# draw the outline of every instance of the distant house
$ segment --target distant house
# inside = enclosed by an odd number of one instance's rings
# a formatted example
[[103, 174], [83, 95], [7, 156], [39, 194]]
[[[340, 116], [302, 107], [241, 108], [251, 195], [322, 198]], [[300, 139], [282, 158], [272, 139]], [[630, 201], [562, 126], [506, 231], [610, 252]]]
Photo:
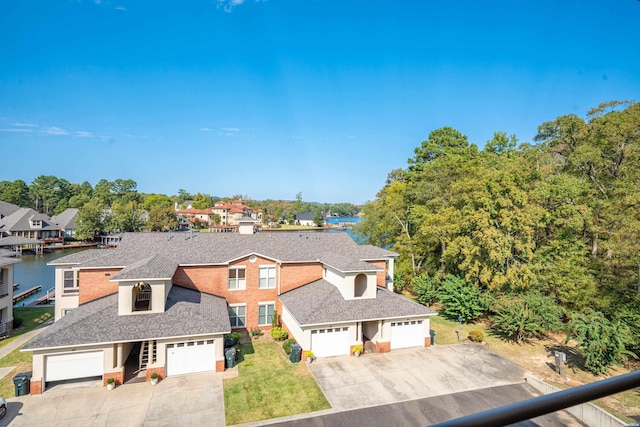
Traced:
[[18, 210], [0, 220], [0, 236], [8, 236], [23, 237], [37, 240], [41, 240], [48, 244], [56, 243], [64, 241], [64, 236], [61, 228], [50, 218], [46, 215], [29, 208], [19, 208]]
[[6, 335], [10, 333], [13, 327], [13, 286], [14, 280], [13, 265], [21, 260], [13, 258], [0, 256], [0, 336]]
[[435, 312], [393, 292], [394, 261], [398, 254], [378, 247], [357, 244], [345, 233], [289, 232], [254, 232], [255, 219], [241, 219], [236, 233], [125, 233], [117, 248], [110, 250], [88, 250], [68, 255], [50, 262], [55, 266], [55, 323], [29, 342], [22, 350], [33, 352], [31, 394], [38, 394], [59, 381], [114, 378], [119, 384], [141, 375], [148, 380], [154, 372], [162, 377], [194, 373], [223, 371], [225, 366], [224, 335], [233, 330], [271, 329], [274, 315], [299, 344], [319, 357], [350, 355], [358, 345], [372, 352], [386, 352], [408, 347], [430, 346], [429, 319]]
[[238, 225], [240, 219], [244, 217], [251, 217], [259, 223], [263, 223], [263, 213], [262, 209], [255, 209], [245, 204], [243, 200], [237, 199], [229, 203], [222, 201], [216, 202], [212, 208], [212, 211], [220, 216], [220, 225]]
[[60, 227], [65, 238], [75, 238], [75, 234], [76, 224], [77, 219], [79, 210], [76, 208], [69, 208], [57, 216], [50, 217], [52, 218], [50, 219]]
[[[294, 222], [302, 226], [316, 226], [315, 220], [316, 212], [314, 211], [310, 211], [308, 212], [301, 213], [294, 216]], [[324, 212], [322, 216], [324, 224], [325, 217], [326, 219]]]

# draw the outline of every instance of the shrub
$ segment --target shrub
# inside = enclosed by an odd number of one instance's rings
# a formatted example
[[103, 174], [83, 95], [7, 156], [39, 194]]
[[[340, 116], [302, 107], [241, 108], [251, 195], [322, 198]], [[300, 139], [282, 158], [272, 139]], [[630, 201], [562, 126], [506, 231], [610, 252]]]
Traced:
[[495, 307], [496, 315], [493, 319], [493, 329], [503, 333], [515, 341], [519, 343], [528, 338], [535, 337], [541, 337], [546, 331], [558, 331], [562, 329], [561, 317], [564, 315], [561, 307], [557, 305], [554, 299], [543, 295], [538, 292], [528, 292], [522, 295], [509, 294], [497, 299]]
[[294, 338], [289, 338], [284, 341], [282, 346], [284, 350], [287, 355], [290, 355], [291, 349], [290, 347], [291, 345], [296, 343], [296, 342]]
[[277, 341], [281, 341], [287, 339], [288, 335], [288, 334], [284, 328], [278, 327], [273, 327], [270, 332], [272, 337]]
[[274, 312], [272, 316], [272, 327], [279, 327], [278, 313], [277, 310], [274, 310]]
[[254, 328], [250, 330], [250, 335], [253, 337], [257, 337], [263, 335], [263, 332], [258, 328]]
[[473, 330], [469, 332], [469, 339], [474, 342], [482, 342], [484, 339], [484, 335], [482, 331], [478, 330]]
[[427, 273], [414, 277], [411, 281], [413, 292], [416, 296], [416, 301], [423, 305], [429, 306], [437, 300], [438, 294], [438, 288], [437, 279], [429, 277]]
[[447, 317], [456, 320], [460, 318], [466, 323], [481, 316], [486, 309], [483, 303], [483, 295], [482, 291], [472, 286], [465, 283], [461, 278], [451, 275], [447, 275], [444, 279], [440, 288], [438, 295], [441, 304], [445, 307], [444, 312]]
[[627, 324], [619, 320], [615, 321], [608, 320], [603, 314], [589, 309], [586, 313], [575, 314], [571, 321], [570, 330], [566, 340], [575, 339], [579, 342], [577, 347], [585, 358], [585, 368], [598, 375], [608, 373], [608, 369], [611, 364], [618, 365], [627, 360], [629, 356], [634, 357], [637, 356], [626, 348], [635, 341]]
[[13, 329], [16, 329], [22, 325], [23, 321], [23, 319], [19, 318], [14, 318], [13, 321]]
[[240, 341], [241, 337], [242, 339], [242, 334], [238, 332], [232, 332], [227, 335], [227, 336], [232, 339], [233, 339], [235, 345], [236, 344]]

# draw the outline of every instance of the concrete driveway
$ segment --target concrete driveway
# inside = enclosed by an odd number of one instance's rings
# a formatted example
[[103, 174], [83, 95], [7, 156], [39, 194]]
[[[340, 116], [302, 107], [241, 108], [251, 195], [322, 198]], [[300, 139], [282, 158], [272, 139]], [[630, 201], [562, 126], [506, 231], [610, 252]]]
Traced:
[[358, 358], [345, 356], [315, 360], [309, 367], [334, 410], [346, 410], [405, 401], [504, 385], [522, 383], [525, 373], [521, 368], [489, 351], [484, 346], [469, 344], [450, 346], [434, 346], [427, 348], [396, 350], [389, 353], [373, 354], [366, 354]]
[[153, 386], [148, 383], [129, 384], [117, 387], [110, 391], [101, 386], [81, 386], [53, 388], [39, 396], [23, 396], [8, 399], [8, 412], [0, 422], [0, 426], [159, 426], [194, 425], [225, 426], [222, 373], [208, 373], [168, 378]]

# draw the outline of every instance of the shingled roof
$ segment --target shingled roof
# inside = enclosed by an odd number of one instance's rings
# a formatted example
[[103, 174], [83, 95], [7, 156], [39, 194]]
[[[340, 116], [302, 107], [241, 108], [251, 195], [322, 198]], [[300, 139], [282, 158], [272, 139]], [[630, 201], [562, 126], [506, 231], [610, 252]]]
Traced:
[[335, 286], [323, 279], [313, 282], [280, 295], [280, 299], [282, 303], [301, 326], [316, 325], [355, 321], [416, 317], [437, 314], [436, 312], [428, 308], [394, 293], [384, 288], [376, 287], [376, 298], [365, 298], [345, 300]]
[[138, 315], [118, 315], [118, 293], [79, 306], [56, 322], [32, 340], [23, 349], [28, 350], [107, 343], [137, 341], [171, 337], [192, 336], [230, 333], [231, 327], [225, 299], [220, 297], [187, 289], [174, 285], [168, 295], [165, 313], [146, 313], [142, 316]]
[[175, 265], [196, 265], [227, 264], [231, 261], [253, 254], [257, 254], [282, 262], [323, 262], [342, 272], [381, 270], [363, 260], [382, 260], [397, 256], [394, 252], [375, 247], [358, 245], [345, 233], [291, 232], [264, 232], [248, 235], [237, 233], [173, 233], [125, 233], [121, 241], [116, 249], [104, 251], [103, 254], [80, 256], [74, 254], [49, 262], [53, 265], [66, 264], [75, 264], [82, 268], [125, 267], [153, 256], [158, 255]]

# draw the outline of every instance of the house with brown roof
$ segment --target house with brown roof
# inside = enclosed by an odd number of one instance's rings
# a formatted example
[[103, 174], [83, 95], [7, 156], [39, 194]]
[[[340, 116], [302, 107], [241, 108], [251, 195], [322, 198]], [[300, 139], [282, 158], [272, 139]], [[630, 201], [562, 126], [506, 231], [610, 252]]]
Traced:
[[32, 394], [39, 393], [59, 381], [87, 378], [114, 379], [121, 383], [138, 374], [148, 379], [153, 372], [161, 377], [224, 370], [224, 335], [235, 330], [271, 329], [273, 316], [305, 350], [312, 350], [317, 357], [349, 355], [355, 345], [366, 346], [371, 351], [384, 352], [406, 347], [429, 346], [429, 317], [436, 312], [392, 292], [395, 253], [378, 247], [356, 244], [346, 233], [290, 232], [254, 232], [253, 220], [241, 221], [238, 233], [125, 233], [117, 248], [89, 250], [72, 254], [51, 262], [55, 267], [56, 298], [55, 323], [25, 346], [24, 350], [33, 352]]

